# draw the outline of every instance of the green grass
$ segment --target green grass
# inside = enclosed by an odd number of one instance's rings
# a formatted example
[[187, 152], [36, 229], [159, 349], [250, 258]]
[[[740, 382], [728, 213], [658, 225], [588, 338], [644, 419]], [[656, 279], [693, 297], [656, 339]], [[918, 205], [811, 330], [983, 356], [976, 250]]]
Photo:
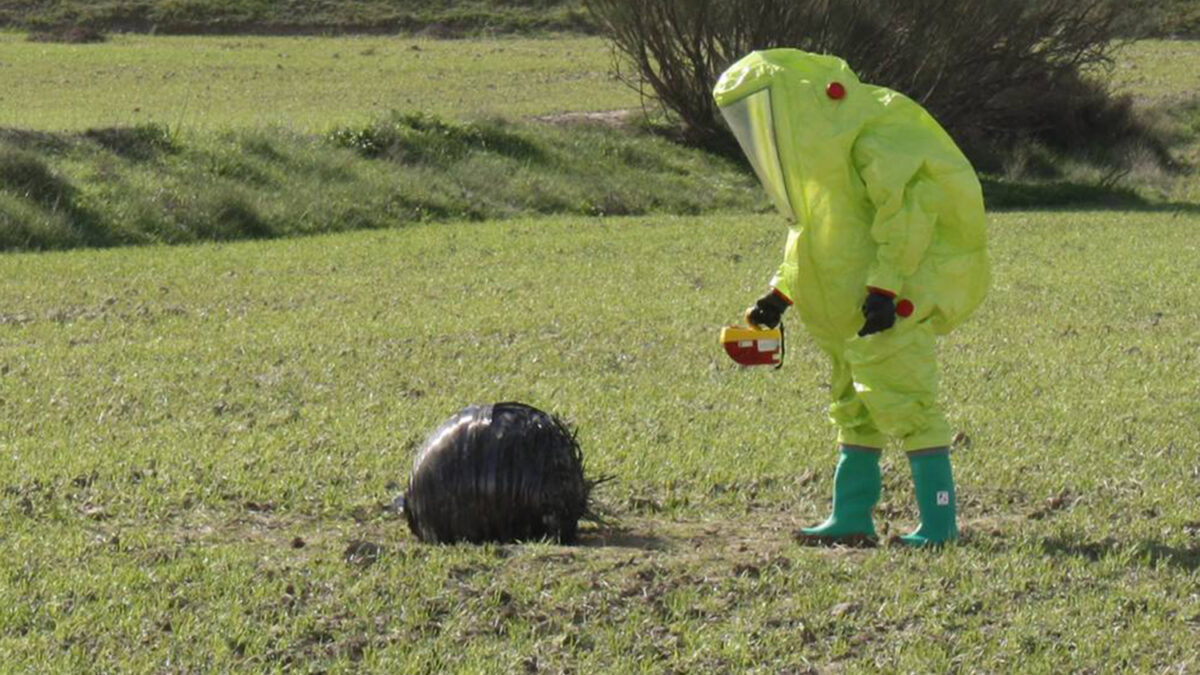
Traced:
[[4, 72], [4, 87], [0, 94], [0, 127], [55, 131], [154, 123], [189, 131], [277, 125], [318, 134], [335, 125], [365, 123], [393, 110], [425, 112], [459, 120], [498, 116], [511, 119], [568, 112], [610, 110], [639, 106], [638, 95], [610, 76], [612, 61], [601, 38], [514, 38], [449, 40], [385, 37], [179, 37], [120, 35], [105, 43], [76, 45], [29, 42], [20, 34], [0, 32], [0, 72]]
[[[144, 243], [136, 248], [0, 255], [0, 673], [885, 672], [1196, 672], [1200, 628], [1199, 370], [1194, 291], [1198, 214], [1185, 203], [1174, 210], [1022, 212], [991, 215], [995, 288], [978, 316], [941, 344], [944, 398], [960, 439], [954, 450], [965, 542], [934, 555], [889, 549], [853, 553], [797, 548], [788, 533], [826, 515], [834, 454], [825, 412], [828, 364], [795, 329], [782, 372], [739, 371], [718, 350], [715, 332], [760, 293], [784, 243], [777, 217], [706, 213], [763, 203], [751, 176], [641, 133], [525, 126], [517, 117], [637, 106], [635, 96], [610, 80], [604, 43], [594, 39], [429, 41], [374, 38], [117, 38], [103, 45], [43, 45], [14, 34], [0, 37], [0, 126], [3, 131], [0, 202], [7, 237], [34, 222], [62, 245]], [[414, 450], [441, 421], [468, 403], [518, 399], [562, 414], [578, 428], [592, 475], [617, 475], [598, 495], [615, 524], [586, 530], [583, 546], [423, 547], [385, 507], [404, 485]], [[1120, 81], [1154, 101], [1170, 99], [1183, 144], [1195, 141], [1194, 106], [1169, 92], [1187, 80], [1192, 43], [1146, 43], [1133, 49], [1154, 66]], [[881, 527], [899, 533], [916, 521], [903, 458], [887, 455]], [[1085, 186], [991, 186], [991, 194], [1047, 203], [1126, 196]], [[352, 226], [382, 229], [280, 240], [164, 247], [152, 243], [309, 233]], [[692, 210], [705, 216], [523, 218], [538, 212], [610, 213]], [[345, 556], [363, 539], [383, 547], [376, 561]], [[443, 118], [387, 116], [391, 110], [432, 112]]]
[[[952, 424], [965, 435], [954, 453], [966, 541], [938, 554], [886, 549], [849, 554], [796, 547], [787, 532], [826, 513], [834, 455], [825, 413], [828, 365], [793, 324], [787, 365], [779, 372], [738, 370], [718, 351], [715, 333], [761, 291], [782, 247], [783, 229], [775, 217], [566, 218], [435, 225], [266, 242], [0, 256], [0, 672], [729, 672], [1193, 672], [1200, 617], [1195, 585], [1200, 556], [1197, 311], [1189, 284], [1196, 261], [1197, 214], [1097, 212], [993, 214], [990, 229], [996, 283], [980, 314], [940, 345], [945, 399]], [[577, 426], [591, 472], [617, 475], [599, 494], [620, 525], [586, 531], [585, 546], [430, 547], [417, 544], [382, 507], [404, 484], [414, 449], [438, 423], [467, 403], [517, 399], [557, 412]], [[880, 521], [892, 533], [916, 519], [904, 460], [888, 453]], [[383, 546], [375, 564], [346, 562], [342, 554], [355, 539]]]

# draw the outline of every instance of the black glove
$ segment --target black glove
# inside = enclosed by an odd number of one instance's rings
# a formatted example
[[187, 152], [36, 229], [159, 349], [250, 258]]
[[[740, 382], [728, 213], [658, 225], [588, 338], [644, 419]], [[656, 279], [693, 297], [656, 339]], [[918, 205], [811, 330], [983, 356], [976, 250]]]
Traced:
[[775, 328], [780, 324], [783, 312], [788, 308], [789, 304], [777, 291], [773, 290], [756, 301], [755, 305], [747, 309], [745, 315], [746, 322], [755, 326], [764, 326], [768, 328]]
[[896, 309], [893, 296], [872, 289], [864, 302], [862, 309], [866, 322], [857, 334], [861, 337], [869, 335], [889, 329], [894, 325], [896, 318]]

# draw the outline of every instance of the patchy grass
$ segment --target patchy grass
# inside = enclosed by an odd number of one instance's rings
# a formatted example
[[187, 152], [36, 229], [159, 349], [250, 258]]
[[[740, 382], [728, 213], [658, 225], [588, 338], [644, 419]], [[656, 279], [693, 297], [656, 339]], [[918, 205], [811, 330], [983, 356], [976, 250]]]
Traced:
[[[1197, 260], [1196, 213], [1097, 212], [1005, 213], [990, 218], [995, 287], [979, 315], [940, 345], [945, 401], [959, 437], [954, 454], [966, 541], [939, 553], [818, 550], [794, 546], [788, 532], [825, 516], [835, 455], [825, 415], [828, 364], [796, 329], [786, 365], [780, 372], [738, 370], [718, 349], [715, 334], [761, 291], [783, 245], [784, 229], [775, 217], [570, 218], [446, 224], [266, 242], [0, 256], [0, 631], [5, 668], [17, 672], [624, 672], [1193, 672], [1200, 619], [1195, 579], [1200, 562], [1197, 310], [1187, 283]], [[584, 546], [421, 546], [385, 507], [405, 481], [413, 450], [437, 424], [467, 403], [519, 399], [563, 415], [577, 427], [591, 471], [617, 475], [598, 495], [618, 523], [586, 531]], [[913, 526], [915, 515], [905, 463], [889, 451], [879, 524], [891, 533]]]

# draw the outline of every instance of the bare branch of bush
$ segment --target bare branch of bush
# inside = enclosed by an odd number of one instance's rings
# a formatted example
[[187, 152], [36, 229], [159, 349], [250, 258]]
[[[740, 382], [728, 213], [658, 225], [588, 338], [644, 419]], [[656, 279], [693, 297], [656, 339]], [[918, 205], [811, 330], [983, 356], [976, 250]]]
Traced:
[[726, 133], [711, 99], [711, 87], [724, 69], [752, 50], [788, 46], [845, 58], [864, 81], [895, 88], [921, 103], [984, 164], [989, 163], [988, 150], [1007, 146], [1017, 139], [1034, 139], [1066, 149], [1085, 145], [1106, 134], [1129, 134], [1139, 131], [1122, 102], [1112, 100], [1101, 83], [1087, 79], [1086, 73], [1102, 71], [1142, 3], [1111, 0], [796, 0], [585, 0], [586, 6], [611, 39], [624, 81], [645, 92], [679, 120], [685, 139], [702, 145], [727, 146]]

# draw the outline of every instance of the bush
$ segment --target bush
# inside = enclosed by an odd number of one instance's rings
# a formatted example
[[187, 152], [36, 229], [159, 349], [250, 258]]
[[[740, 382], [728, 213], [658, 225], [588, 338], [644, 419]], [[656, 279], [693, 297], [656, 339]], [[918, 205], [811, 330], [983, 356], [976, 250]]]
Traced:
[[585, 0], [585, 4], [610, 36], [622, 76], [677, 117], [686, 140], [713, 148], [735, 148], [718, 116], [710, 92], [721, 71], [752, 50], [787, 46], [843, 57], [865, 81], [902, 91], [925, 106], [984, 168], [999, 168], [1006, 148], [1019, 141], [1040, 141], [1068, 152], [1145, 140], [1148, 134], [1133, 118], [1127, 102], [1112, 98], [1102, 85], [1084, 75], [1106, 64], [1141, 3], [1112, 0], [804, 0], [782, 3], [771, 0]]

